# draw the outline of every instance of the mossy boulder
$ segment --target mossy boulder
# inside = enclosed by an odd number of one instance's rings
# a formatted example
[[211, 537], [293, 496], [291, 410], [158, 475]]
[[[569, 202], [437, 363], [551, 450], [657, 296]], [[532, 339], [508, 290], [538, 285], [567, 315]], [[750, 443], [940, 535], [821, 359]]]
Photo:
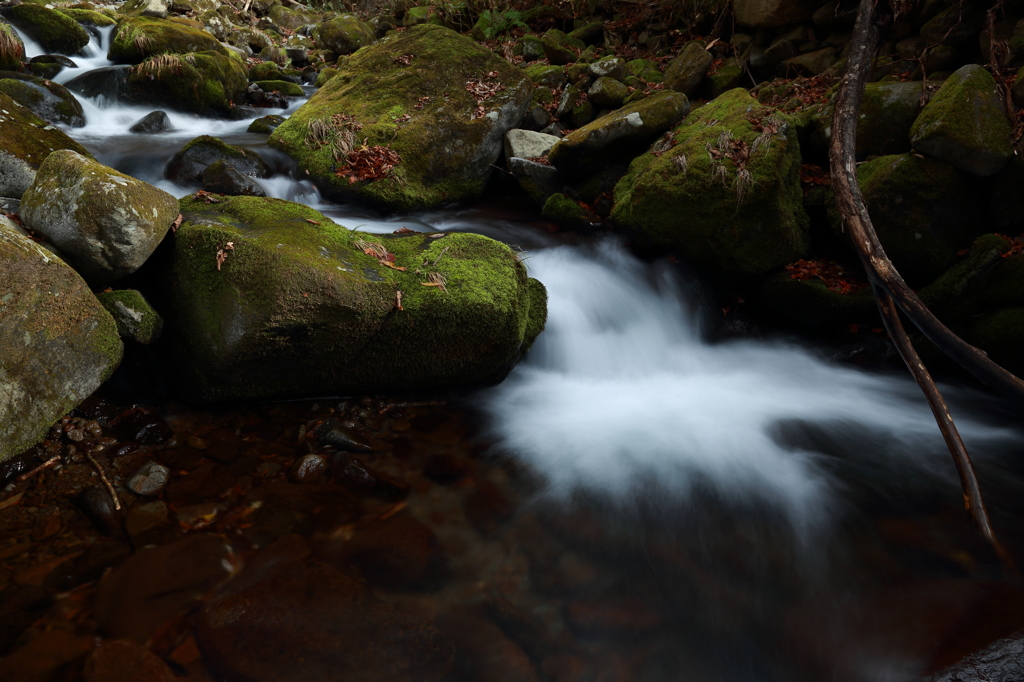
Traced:
[[656, 63], [652, 61], [644, 59], [637, 59], [626, 62], [626, 64], [631, 74], [642, 81], [649, 83], [662, 83], [664, 80], [664, 75], [659, 69]]
[[77, 54], [89, 43], [89, 36], [85, 29], [74, 20], [54, 10], [34, 4], [25, 3], [0, 9], [0, 15], [37, 43], [48, 53]]
[[[694, 111], [672, 133], [671, 139], [660, 140], [654, 153], [642, 154], [631, 163], [629, 171], [615, 187], [612, 217], [617, 224], [630, 229], [654, 245], [671, 250], [705, 269], [722, 273], [763, 274], [797, 259], [808, 249], [808, 219], [804, 211], [799, 176], [801, 157], [796, 133], [788, 117], [761, 105], [743, 89], [734, 89]], [[744, 161], [743, 150], [750, 152]]]
[[969, 246], [975, 237], [984, 230], [984, 221], [978, 221], [980, 182], [950, 164], [909, 154], [877, 157], [861, 165], [857, 169], [857, 178], [876, 232], [887, 254], [906, 281], [914, 288], [928, 284], [952, 264], [958, 251]]
[[84, 400], [108, 378], [120, 363], [123, 351], [114, 320], [98, 302], [83, 279], [71, 267], [31, 240], [9, 220], [0, 215], [0, 347], [4, 348], [0, 356], [0, 462], [8, 459], [42, 440], [53, 423]]
[[590, 227], [596, 216], [582, 206], [579, 202], [560, 192], [554, 192], [544, 202], [541, 213], [543, 218], [557, 223], [561, 226], [570, 229], [581, 229]]
[[[296, 158], [300, 172], [308, 173], [322, 192], [340, 199], [355, 199], [402, 212], [475, 198], [483, 191], [501, 149], [504, 134], [521, 121], [529, 105], [533, 87], [523, 72], [469, 39], [441, 26], [421, 25], [391, 36], [354, 54], [339, 66], [339, 73], [273, 132], [269, 143]], [[337, 143], [348, 134], [355, 143], [388, 147], [399, 155], [400, 161], [386, 177], [351, 183], [348, 177], [338, 177]], [[466, 85], [475, 82], [496, 90], [477, 101]], [[352, 122], [337, 128], [332, 115], [348, 115]], [[394, 60], [407, 55], [415, 55], [408, 66]]]
[[250, 67], [247, 74], [250, 82], [265, 80], [285, 80], [285, 76], [280, 67], [273, 62], [261, 62]]
[[[350, 231], [308, 207], [275, 199], [227, 196], [214, 205], [187, 198], [181, 204], [185, 220], [175, 234], [168, 278], [171, 322], [181, 360], [179, 373], [182, 396], [193, 402], [206, 403], [400, 391], [469, 385], [499, 379], [517, 362], [543, 327], [546, 311], [544, 286], [527, 276], [524, 264], [509, 247], [481, 236], [466, 233], [378, 235]], [[389, 268], [363, 250], [378, 247], [393, 255]], [[444, 281], [444, 288], [424, 285]]]
[[697, 90], [710, 68], [713, 61], [712, 54], [705, 49], [701, 41], [690, 41], [683, 48], [678, 56], [669, 63], [665, 70], [663, 81], [664, 86], [691, 97]]
[[49, 155], [40, 167], [33, 184], [23, 195], [19, 214], [26, 226], [45, 236], [90, 283], [103, 284], [127, 276], [139, 268], [155, 250], [178, 214], [178, 202], [173, 196], [146, 183], [118, 172], [74, 151], [60, 150]]
[[[887, 155], [898, 154], [910, 151], [911, 147], [909, 131], [920, 111], [921, 87], [919, 83], [907, 82], [905, 83], [870, 83], [865, 86], [857, 127], [857, 155], [862, 158], [871, 155]], [[830, 116], [832, 111], [831, 106], [827, 111]]]
[[77, 22], [86, 26], [103, 27], [116, 25], [117, 21], [99, 12], [93, 10], [76, 8], [59, 8], [57, 11]]
[[262, 197], [266, 196], [265, 190], [250, 177], [242, 174], [235, 167], [223, 160], [217, 160], [204, 170], [201, 177], [202, 185], [202, 190], [217, 194], [237, 196], [253, 196]]
[[1024, 256], [1009, 254], [1013, 244], [1008, 238], [997, 234], [986, 234], [975, 239], [966, 258], [958, 261], [930, 284], [917, 291], [921, 299], [946, 325], [959, 328], [963, 322], [980, 313], [992, 312], [1002, 307], [1024, 306]]
[[870, 286], [855, 292], [845, 293], [830, 287], [819, 279], [794, 279], [789, 272], [780, 272], [768, 277], [758, 290], [757, 299], [758, 305], [773, 315], [787, 319], [809, 328], [832, 325], [846, 325], [856, 323], [876, 325], [880, 323], [876, 302]]
[[267, 115], [253, 120], [246, 132], [269, 135], [286, 119], [279, 115]]
[[979, 65], [971, 64], [959, 69], [949, 77], [924, 108], [913, 124], [910, 134], [912, 143], [915, 148], [934, 158], [951, 163], [961, 170], [982, 177], [993, 175], [1005, 166], [1013, 155], [1011, 140], [1012, 126], [996, 93], [995, 81], [989, 72]]
[[22, 40], [15, 30], [7, 22], [0, 18], [0, 70], [10, 71], [20, 69], [25, 58], [25, 48]]
[[988, 314], [981, 315], [971, 321], [962, 335], [966, 341], [986, 352], [989, 358], [1009, 371], [1019, 376], [1024, 373], [1024, 354], [1021, 350], [1024, 346], [1024, 307], [1015, 307]]
[[322, 70], [318, 75], [314, 85], [318, 88], [321, 88], [329, 82], [334, 77], [340, 72], [337, 68], [327, 67]]
[[269, 12], [268, 17], [277, 25], [285, 29], [296, 30], [305, 25], [317, 23], [320, 19], [320, 15], [315, 12], [293, 7], [285, 7], [281, 5], [276, 5]]
[[283, 95], [291, 97], [304, 97], [305, 93], [301, 86], [291, 82], [282, 80], [261, 80], [254, 83], [265, 92], [277, 92]]
[[317, 46], [321, 49], [326, 49], [340, 55], [350, 54], [362, 47], [372, 44], [374, 36], [372, 27], [351, 14], [346, 14], [319, 24], [312, 35]]
[[102, 292], [96, 298], [113, 318], [116, 324], [118, 333], [122, 338], [130, 339], [142, 344], [154, 343], [160, 337], [164, 323], [162, 318], [139, 291], [132, 289]]
[[742, 26], [762, 28], [769, 28], [805, 22], [810, 19], [820, 4], [814, 0], [736, 0], [734, 7], [735, 21]]
[[129, 0], [120, 7], [120, 13], [126, 16], [140, 16], [158, 18], [165, 18], [169, 14], [172, 4], [172, 0]]
[[0, 196], [20, 198], [34, 180], [37, 170], [49, 154], [55, 150], [70, 149], [85, 155], [90, 155], [84, 148], [62, 131], [37, 116], [4, 93], [0, 92]]
[[629, 93], [627, 86], [620, 82], [610, 77], [600, 77], [593, 83], [588, 91], [588, 99], [596, 107], [600, 110], [609, 110], [619, 108]]
[[182, 54], [211, 51], [226, 55], [228, 52], [212, 34], [206, 31], [183, 25], [167, 20], [148, 17], [135, 17], [122, 20], [114, 31], [107, 58], [116, 63], [127, 64], [137, 64], [153, 56], [167, 54]]
[[681, 93], [669, 91], [661, 91], [647, 98], [617, 110], [572, 132], [553, 146], [549, 153], [550, 162], [563, 172], [576, 175], [592, 173], [595, 167], [625, 158], [631, 158], [644, 149], [686, 116], [690, 107], [687, 97]]
[[534, 84], [548, 88], [558, 88], [563, 86], [566, 81], [566, 73], [564, 67], [551, 65], [539, 64], [530, 66], [525, 69], [526, 74]]
[[225, 42], [235, 47], [240, 49], [247, 54], [260, 54], [262, 50], [274, 47], [274, 41], [268, 33], [253, 27], [246, 26], [239, 27], [229, 33], [225, 38]]
[[148, 59], [130, 68], [127, 74], [125, 99], [130, 103], [165, 108], [212, 117], [230, 117], [235, 103], [243, 102], [248, 84], [245, 70], [239, 62], [218, 52], [203, 52], [183, 55], [159, 55]]
[[708, 99], [714, 99], [727, 92], [739, 87], [744, 77], [744, 68], [736, 58], [729, 58], [716, 70], [707, 76], [701, 89], [704, 96]]
[[270, 170], [263, 158], [256, 152], [245, 148], [230, 145], [213, 136], [203, 135], [188, 142], [173, 156], [166, 168], [166, 175], [173, 182], [184, 185], [196, 183], [208, 167], [218, 161], [224, 161], [244, 175], [251, 177], [267, 177]]
[[0, 71], [0, 90], [44, 120], [50, 123], [66, 125], [70, 127], [83, 127], [85, 123], [84, 113], [80, 103], [65, 87], [52, 81], [20, 73]]

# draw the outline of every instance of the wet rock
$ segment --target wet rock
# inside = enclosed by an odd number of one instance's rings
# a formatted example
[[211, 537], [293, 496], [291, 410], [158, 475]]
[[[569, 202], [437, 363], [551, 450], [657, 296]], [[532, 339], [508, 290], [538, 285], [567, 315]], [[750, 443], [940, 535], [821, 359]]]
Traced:
[[92, 652], [86, 660], [83, 676], [83, 682], [173, 682], [178, 679], [165, 662], [144, 646], [126, 639], [117, 639], [104, 642]]
[[358, 518], [361, 508], [359, 502], [344, 489], [336, 485], [315, 482], [303, 484], [273, 482], [255, 488], [245, 497], [247, 504], [259, 506], [247, 517], [253, 526], [246, 530], [246, 537], [260, 547], [292, 533], [307, 535], [317, 531], [326, 532], [340, 525], [350, 524]]
[[158, 54], [126, 70], [122, 99], [125, 103], [155, 108], [168, 108], [207, 117], [234, 118], [242, 107], [236, 105], [245, 103], [245, 92], [248, 85], [244, 68], [236, 59], [210, 50], [182, 55], [174, 54]]
[[214, 502], [204, 502], [179, 508], [176, 512], [176, 518], [178, 523], [183, 527], [189, 529], [194, 529], [206, 527], [212, 523], [222, 514], [228, 509], [226, 505]]
[[16, 31], [4, 20], [0, 18], [0, 62], [0, 69], [5, 70], [16, 70], [21, 68], [25, 55], [25, 50], [23, 41]]
[[170, 486], [168, 490], [168, 497], [183, 505], [196, 504], [211, 498], [215, 499], [235, 482], [235, 476], [226, 466], [208, 461], [202, 464], [182, 478], [176, 479]]
[[104, 577], [97, 590], [95, 613], [104, 636], [127, 639], [143, 645], [159, 626], [199, 604], [210, 591], [229, 576], [229, 569], [225, 568], [230, 553], [222, 538], [196, 533], [170, 544], [141, 550]]
[[168, 164], [165, 175], [175, 183], [185, 185], [199, 182], [207, 168], [217, 161], [223, 161], [243, 175], [254, 177], [267, 177], [270, 173], [270, 169], [258, 153], [244, 148], [229, 145], [214, 137], [205, 135], [193, 139], [177, 152]]
[[507, 160], [507, 165], [509, 170], [519, 183], [523, 190], [536, 205], [541, 206], [554, 194], [564, 189], [565, 180], [562, 174], [552, 166], [521, 158], [514, 157]]
[[263, 80], [253, 83], [266, 93], [276, 93], [288, 97], [304, 97], [305, 93], [302, 89], [300, 85], [284, 80]]
[[141, 445], [154, 445], [164, 443], [173, 436], [173, 431], [160, 414], [152, 408], [136, 407], [130, 409], [117, 419], [117, 431], [125, 439]]
[[501, 629], [488, 617], [483, 609], [478, 607], [465, 607], [446, 614], [440, 618], [438, 624], [444, 634], [453, 642], [459, 653], [457, 664], [459, 671], [469, 680], [501, 682], [536, 682], [540, 680], [534, 664], [520, 646], [509, 639]]
[[912, 143], [915, 148], [934, 158], [951, 163], [961, 170], [982, 177], [988, 177], [1003, 168], [1013, 155], [1011, 144], [1011, 126], [996, 92], [995, 82], [990, 73], [981, 66], [972, 64], [961, 68], [951, 75], [933, 96], [913, 124], [910, 134]]
[[277, 115], [266, 115], [253, 121], [247, 129], [247, 132], [269, 135], [278, 126], [284, 121], [284, 117]]
[[321, 445], [325, 445], [349, 452], [372, 452], [372, 447], [361, 438], [353, 433], [352, 429], [335, 419], [331, 418], [325, 420], [314, 429], [314, 434]]
[[85, 119], [81, 105], [71, 92], [61, 85], [46, 79], [24, 74], [0, 71], [0, 90], [41, 118], [50, 123], [78, 127], [85, 126]]
[[83, 279], [61, 260], [22, 234], [8, 219], [0, 217], [0, 345], [4, 350], [0, 360], [0, 462], [16, 455], [43, 439], [54, 422], [80, 403], [113, 373], [122, 357], [123, 345], [118, 337], [114, 321], [94, 297]]
[[0, 15], [37, 43], [47, 52], [66, 54], [78, 54], [89, 42], [88, 32], [75, 21], [55, 10], [32, 3], [0, 8]]
[[65, 678], [86, 655], [92, 647], [92, 637], [82, 636], [60, 629], [52, 629], [44, 632], [21, 648], [0, 660], [0, 678], [8, 682], [35, 682]]
[[584, 207], [580, 202], [559, 191], [549, 196], [542, 207], [541, 216], [546, 220], [554, 222], [567, 229], [583, 230], [591, 227], [593, 223], [600, 222], [600, 218], [588, 208]]
[[70, 91], [87, 98], [104, 97], [112, 101], [122, 101], [126, 98], [127, 88], [127, 82], [130, 66], [110, 66], [91, 70], [66, 82], [65, 87]]
[[128, 338], [142, 344], [149, 344], [154, 342], [159, 338], [163, 328], [163, 320], [138, 290], [129, 289], [116, 291], [103, 292], [97, 295], [99, 301], [113, 317], [117, 325], [119, 335], [123, 338]]
[[[307, 172], [323, 193], [350, 200], [356, 199], [398, 211], [430, 208], [479, 196], [485, 187], [501, 150], [504, 133], [521, 122], [529, 107], [534, 87], [523, 72], [470, 39], [442, 26], [421, 25], [361, 50], [339, 65], [339, 74], [279, 127], [270, 138], [270, 144], [296, 157], [301, 174]], [[367, 138], [367, 146], [386, 145], [402, 159], [391, 176], [351, 183], [347, 177], [337, 177], [332, 145], [310, 146], [306, 142], [310, 126], [339, 113], [347, 113], [363, 126], [359, 134]], [[465, 88], [469, 79], [483, 79], [480, 84], [499, 83], [505, 88], [492, 94], [483, 93], [481, 103]], [[411, 68], [394, 60], [408, 54], [416, 55]], [[419, 68], [417, 64], [446, 63], [452, 68], [442, 69]], [[412, 119], [396, 128], [395, 119], [407, 113]], [[379, 97], [379, 92], [389, 92], [388, 98]], [[482, 105], [483, 116], [476, 115]]]
[[329, 469], [327, 460], [323, 455], [315, 454], [309, 454], [302, 457], [294, 464], [289, 476], [295, 483], [307, 483], [314, 482]]
[[249, 177], [241, 174], [233, 165], [223, 160], [217, 160], [205, 169], [202, 175], [202, 189], [212, 193], [235, 196], [250, 196], [265, 197], [266, 193], [264, 189]]
[[148, 114], [134, 124], [129, 128], [129, 132], [140, 134], [153, 134], [172, 131], [173, 127], [167, 114], [164, 111], [158, 110]]
[[309, 560], [309, 551], [301, 539], [291, 535], [257, 553], [239, 576], [223, 587], [199, 616], [195, 635], [212, 672], [231, 681], [288, 682], [298, 679], [358, 679], [364, 682], [437, 682], [448, 679], [455, 660], [454, 649], [431, 623], [375, 598], [362, 584], [325, 563]]
[[74, 499], [74, 504], [92, 523], [99, 531], [108, 537], [118, 538], [124, 535], [122, 514], [116, 508], [113, 500], [105, 488], [97, 486], [91, 486], [81, 491]]
[[154, 501], [141, 504], [136, 504], [128, 513], [125, 524], [128, 535], [136, 545], [148, 544], [143, 538], [151, 536], [153, 529], [168, 528], [169, 511], [167, 505], [162, 501]]
[[142, 465], [127, 481], [127, 487], [133, 492], [139, 495], [155, 496], [166, 486], [170, 478], [170, 470], [165, 466], [151, 460]]
[[65, 591], [85, 583], [99, 580], [108, 568], [113, 568], [128, 558], [132, 553], [131, 547], [123, 541], [105, 538], [101, 538], [95, 542], [75, 561], [63, 566], [59, 570], [47, 577], [45, 586], [51, 589]]
[[713, 60], [711, 53], [704, 49], [703, 44], [699, 41], [691, 41], [685, 45], [678, 56], [668, 64], [664, 72], [663, 81], [665, 87], [685, 94], [689, 97], [694, 95], [708, 71]]
[[312, 37], [319, 48], [329, 50], [340, 55], [351, 54], [360, 48], [368, 45], [373, 42], [373, 28], [352, 14], [345, 14], [318, 25]]
[[149, 257], [166, 234], [178, 211], [177, 200], [171, 195], [148, 184], [118, 172], [71, 150], [60, 150], [50, 154], [40, 167], [34, 182], [23, 196], [20, 215], [26, 226], [46, 236], [87, 280], [94, 283], [107, 283], [136, 271]]

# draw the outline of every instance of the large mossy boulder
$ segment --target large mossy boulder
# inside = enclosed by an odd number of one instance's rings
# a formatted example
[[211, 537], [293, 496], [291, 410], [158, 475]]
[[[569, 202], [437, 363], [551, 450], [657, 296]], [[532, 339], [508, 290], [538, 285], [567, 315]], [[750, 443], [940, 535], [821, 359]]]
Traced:
[[320, 15], [314, 11], [305, 10], [300, 7], [285, 7], [281, 5], [276, 5], [270, 11], [268, 16], [273, 23], [283, 28], [291, 30], [296, 30], [305, 25], [314, 24], [319, 21]]
[[[335, 198], [368, 202], [391, 210], [406, 211], [433, 207], [480, 196], [501, 150], [504, 134], [521, 121], [530, 103], [533, 85], [521, 70], [465, 37], [441, 26], [421, 25], [391, 36], [356, 53], [339, 65], [339, 73], [271, 134], [270, 144], [290, 154], [324, 193]], [[381, 148], [347, 157], [349, 164], [373, 161], [373, 152], [382, 155], [385, 147], [401, 159], [378, 178], [346, 174], [345, 151], [363, 146]]]
[[10, 24], [0, 18], [0, 70], [15, 70], [20, 69], [25, 58], [25, 50], [23, 42], [20, 37]]
[[972, 64], [959, 69], [947, 79], [924, 108], [913, 124], [910, 135], [913, 146], [933, 158], [951, 163], [961, 170], [982, 177], [987, 177], [1001, 170], [1013, 156], [1011, 137], [1012, 127], [996, 92], [996, 84], [991, 74], [980, 65]]
[[209, 32], [168, 20], [148, 17], [124, 18], [115, 29], [108, 53], [108, 59], [116, 63], [127, 64], [137, 64], [153, 56], [168, 54], [183, 54], [199, 52], [216, 52], [226, 55], [229, 51]]
[[241, 174], [250, 177], [267, 177], [270, 173], [270, 169], [259, 153], [245, 148], [230, 145], [213, 136], [203, 135], [188, 141], [169, 161], [165, 173], [170, 180], [178, 184], [186, 185], [198, 182], [207, 168], [217, 162], [222, 161], [231, 166]]
[[62, 131], [43, 120], [5, 94], [0, 91], [0, 196], [20, 198], [35, 179], [36, 171], [48, 155], [55, 150], [70, 149], [85, 155], [90, 155], [84, 148]]
[[87, 27], [103, 27], [116, 25], [117, 22], [109, 16], [96, 11], [82, 8], [60, 8], [56, 11]]
[[801, 157], [796, 131], [788, 117], [760, 104], [744, 90], [735, 88], [691, 113], [673, 132], [670, 140], [659, 140], [649, 152], [637, 157], [615, 188], [612, 218], [617, 224], [630, 229], [655, 246], [670, 250], [706, 269], [723, 273], [762, 274], [799, 258], [808, 247], [808, 219], [804, 211], [799, 176]]
[[83, 279], [69, 266], [31, 239], [6, 218], [0, 217], [0, 349], [0, 452], [1, 462], [43, 440], [52, 424], [90, 395], [119, 365], [123, 351], [114, 321], [93, 295]]
[[130, 274], [139, 268], [156, 249], [178, 214], [178, 201], [170, 194], [70, 150], [62, 150], [51, 153], [40, 167], [33, 185], [25, 192], [21, 202], [20, 215], [26, 226], [45, 236], [90, 283], [99, 284], [110, 282]]
[[876, 232], [886, 253], [904, 278], [913, 287], [927, 285], [952, 264], [959, 250], [969, 247], [974, 238], [987, 229], [985, 222], [979, 219], [986, 207], [977, 198], [982, 192], [981, 182], [947, 163], [910, 154], [877, 157], [857, 168], [857, 178]]
[[665, 70], [663, 83], [666, 87], [690, 96], [694, 94], [710, 68], [714, 58], [704, 47], [701, 41], [690, 41], [683, 48], [678, 56], [669, 63]]
[[565, 136], [550, 149], [548, 156], [551, 163], [563, 172], [576, 175], [589, 174], [599, 167], [623, 158], [630, 159], [678, 123], [688, 114], [690, 107], [687, 97], [680, 92], [662, 91], [620, 109], [589, 123]]
[[245, 69], [238, 61], [217, 52], [203, 52], [183, 55], [158, 55], [129, 68], [124, 86], [127, 103], [170, 109], [204, 116], [230, 118], [235, 102], [243, 102], [248, 84]]
[[0, 71], [0, 91], [6, 94], [41, 118], [50, 123], [65, 125], [72, 127], [83, 127], [85, 123], [84, 113], [80, 103], [65, 87], [50, 80], [14, 72]]
[[362, 47], [372, 44], [374, 36], [373, 28], [353, 15], [345, 14], [319, 24], [315, 30], [312, 37], [319, 48], [329, 50], [337, 54], [350, 54]]
[[275, 199], [225, 196], [208, 205], [201, 197], [181, 200], [184, 221], [174, 235], [169, 275], [169, 326], [178, 336], [173, 343], [180, 355], [179, 387], [183, 397], [197, 404], [399, 391], [469, 385], [500, 378], [518, 361], [544, 326], [547, 298], [542, 284], [528, 277], [522, 261], [508, 246], [478, 235], [464, 233], [379, 235], [350, 231], [306, 206]]
[[47, 53], [68, 54], [78, 54], [89, 42], [89, 36], [85, 29], [74, 20], [57, 11], [37, 4], [25, 3], [0, 9], [0, 15], [41, 46]]

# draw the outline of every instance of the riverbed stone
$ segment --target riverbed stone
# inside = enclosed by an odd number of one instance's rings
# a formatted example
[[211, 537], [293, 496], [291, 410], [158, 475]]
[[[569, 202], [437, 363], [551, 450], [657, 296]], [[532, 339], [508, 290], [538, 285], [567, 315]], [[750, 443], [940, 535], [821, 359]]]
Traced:
[[203, 191], [226, 195], [241, 196], [254, 196], [261, 197], [266, 196], [265, 190], [249, 177], [244, 175], [228, 162], [223, 160], [217, 160], [205, 169], [201, 177]]
[[[221, 197], [207, 205], [201, 197], [182, 200], [183, 223], [176, 233], [169, 275], [169, 327], [176, 331], [175, 347], [180, 354], [179, 391], [189, 401], [203, 403], [380, 392], [476, 384], [502, 377], [525, 353], [544, 324], [547, 299], [542, 285], [527, 276], [524, 265], [507, 246], [478, 235], [453, 233], [434, 238], [424, 234], [374, 235], [350, 231], [310, 208], [277, 199], [249, 197]], [[367, 255], [385, 248], [395, 260]], [[446, 287], [424, 286], [443, 281]]]
[[42, 234], [57, 247], [86, 279], [94, 283], [112, 282], [137, 270], [155, 250], [178, 213], [177, 200], [170, 194], [70, 150], [60, 150], [49, 155], [40, 167], [33, 184], [23, 195], [20, 215], [26, 226]]
[[0, 18], [0, 69], [5, 70], [15, 70], [20, 69], [25, 58], [25, 51], [23, 41], [17, 33], [6, 21]]
[[199, 182], [207, 168], [218, 161], [223, 161], [233, 167], [242, 174], [251, 177], [268, 177], [270, 168], [257, 152], [241, 147], [230, 145], [213, 136], [204, 135], [187, 142], [172, 158], [166, 167], [166, 176], [175, 183], [186, 185]]
[[960, 68], [948, 78], [923, 109], [911, 128], [911, 142], [915, 148], [934, 158], [951, 163], [961, 170], [982, 177], [993, 175], [1005, 166], [1013, 155], [1011, 140], [1012, 126], [996, 93], [995, 80], [986, 69], [975, 63]]
[[81, 105], [71, 92], [61, 85], [49, 80], [25, 74], [6, 71], [0, 71], [0, 91], [8, 95], [41, 118], [50, 123], [65, 125], [72, 127], [83, 127], [86, 123]]
[[620, 107], [625, 99], [629, 95], [629, 91], [626, 85], [610, 77], [601, 77], [595, 81], [588, 91], [588, 98], [598, 109], [616, 109]]
[[351, 54], [360, 48], [373, 43], [373, 30], [371, 26], [351, 14], [345, 14], [319, 24], [313, 34], [313, 38], [319, 48], [329, 50], [340, 55]]
[[142, 344], [151, 344], [159, 338], [163, 328], [163, 319], [139, 291], [132, 289], [108, 291], [97, 294], [97, 298], [115, 320], [119, 335], [123, 338], [128, 338]]
[[173, 127], [167, 113], [161, 110], [151, 112], [135, 123], [129, 128], [129, 132], [140, 134], [153, 134], [172, 131]]
[[507, 159], [507, 167], [527, 195], [538, 207], [542, 207], [551, 195], [562, 190], [565, 185], [565, 180], [562, 174], [553, 166], [532, 161], [524, 158], [513, 157]]
[[[672, 139], [659, 141], [657, 148], [634, 159], [627, 174], [615, 187], [615, 204], [611, 216], [617, 225], [633, 230], [654, 245], [671, 250], [702, 268], [720, 273], [761, 274], [789, 263], [808, 249], [808, 222], [799, 180], [800, 152], [796, 131], [789, 118], [771, 108], [762, 106], [743, 89], [735, 89], [702, 106], [672, 131]], [[743, 149], [750, 151], [742, 175], [735, 159]]]
[[713, 60], [711, 53], [704, 49], [703, 44], [699, 41], [690, 41], [683, 48], [678, 56], [670, 62], [666, 68], [662, 81], [666, 87], [689, 96], [694, 94], [709, 70]]
[[587, 68], [587, 73], [596, 79], [605, 77], [620, 81], [626, 78], [630, 73], [624, 60], [618, 57], [610, 57], [591, 63]]
[[[504, 134], [521, 121], [529, 105], [534, 86], [522, 71], [471, 40], [439, 25], [420, 25], [390, 36], [354, 54], [339, 66], [339, 73], [273, 132], [269, 143], [296, 158], [301, 173], [308, 174], [322, 192], [337, 199], [359, 200], [396, 211], [424, 209], [477, 197], [482, 193], [501, 151]], [[361, 125], [357, 137], [369, 147], [383, 146], [398, 154], [399, 162], [383, 177], [350, 182], [350, 176], [338, 176], [337, 146], [346, 136], [355, 141], [354, 125]], [[475, 78], [486, 87], [504, 86], [478, 103], [466, 87]], [[346, 113], [355, 123], [337, 123], [331, 116]], [[414, 55], [410, 67], [394, 60], [406, 55]], [[397, 122], [408, 114], [409, 120]]]
[[[107, 58], [118, 64], [138, 64], [151, 57], [166, 54], [184, 54], [198, 52], [215, 52], [226, 55], [227, 51], [213, 35], [206, 31], [168, 20], [149, 17], [135, 17], [122, 20], [113, 34]], [[168, 62], [167, 68], [176, 68], [176, 64]]]
[[78, 54], [89, 42], [89, 36], [85, 29], [72, 19], [54, 10], [37, 4], [23, 3], [23, 4], [0, 8], [0, 15], [37, 43], [47, 52], [65, 54]]
[[689, 111], [690, 105], [686, 95], [670, 91], [662, 91], [611, 113], [574, 131], [555, 144], [548, 153], [551, 163], [561, 171], [571, 174], [591, 174], [595, 169], [595, 165], [603, 165], [623, 157], [631, 157], [679, 122]]
[[0, 356], [0, 462], [8, 459], [43, 439], [53, 423], [88, 397], [119, 365], [123, 351], [114, 321], [93, 295], [85, 281], [69, 266], [46, 249], [31, 240], [6, 217], [0, 216], [0, 346], [4, 349]]
[[5, 94], [0, 91], [0, 196], [20, 198], [34, 180], [38, 169], [47, 156], [54, 150], [69, 149], [85, 155], [90, 155], [85, 149], [61, 130], [49, 124]]
[[202, 116], [230, 118], [236, 103], [243, 102], [248, 84], [245, 70], [239, 61], [218, 52], [207, 51], [182, 55], [157, 55], [127, 69], [124, 98], [126, 103], [148, 106], [157, 106]]

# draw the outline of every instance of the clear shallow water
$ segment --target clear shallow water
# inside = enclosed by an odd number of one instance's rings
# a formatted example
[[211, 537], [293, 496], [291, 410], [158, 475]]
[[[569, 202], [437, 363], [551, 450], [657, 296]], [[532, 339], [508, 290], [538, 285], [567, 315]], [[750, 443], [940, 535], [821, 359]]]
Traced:
[[[681, 670], [698, 680], [916, 680], [939, 646], [930, 622], [959, 623], [964, 596], [998, 574], [962, 509], [955, 470], [917, 387], [903, 375], [873, 374], [829, 363], [809, 350], [784, 342], [741, 341], [711, 345], [703, 339], [708, 314], [695, 285], [666, 264], [641, 264], [615, 239], [570, 246], [544, 232], [529, 211], [519, 215], [482, 207], [386, 217], [361, 208], [326, 203], [308, 180], [296, 179], [288, 160], [246, 129], [252, 120], [217, 121], [169, 111], [174, 132], [137, 136], [126, 131], [150, 109], [81, 98], [88, 124], [68, 131], [106, 164], [181, 196], [198, 188], [177, 186], [164, 178], [164, 165], [179, 148], [198, 134], [211, 134], [262, 153], [276, 174], [259, 182], [270, 195], [311, 205], [347, 227], [387, 233], [399, 228], [478, 232], [525, 248], [529, 273], [546, 284], [550, 296], [548, 325], [527, 358], [501, 386], [475, 393], [474, 408], [486, 416], [494, 452], [512, 457], [543, 483], [531, 505], [574, 553], [597, 556], [614, 568], [613, 577], [595, 587], [585, 570], [568, 571], [590, 598], [634, 592], [674, 613], [655, 638], [662, 655], [628, 679], [679, 680]], [[946, 387], [957, 422], [982, 476], [990, 507], [1011, 548], [1019, 550], [1020, 430], [992, 416], [993, 403], [979, 393]], [[93, 40], [89, 57], [74, 57], [83, 68], [57, 76], [58, 83], [104, 65], [109, 28]], [[569, 552], [553, 559], [553, 571], [565, 564]], [[29, 57], [42, 51], [26, 40]]]

